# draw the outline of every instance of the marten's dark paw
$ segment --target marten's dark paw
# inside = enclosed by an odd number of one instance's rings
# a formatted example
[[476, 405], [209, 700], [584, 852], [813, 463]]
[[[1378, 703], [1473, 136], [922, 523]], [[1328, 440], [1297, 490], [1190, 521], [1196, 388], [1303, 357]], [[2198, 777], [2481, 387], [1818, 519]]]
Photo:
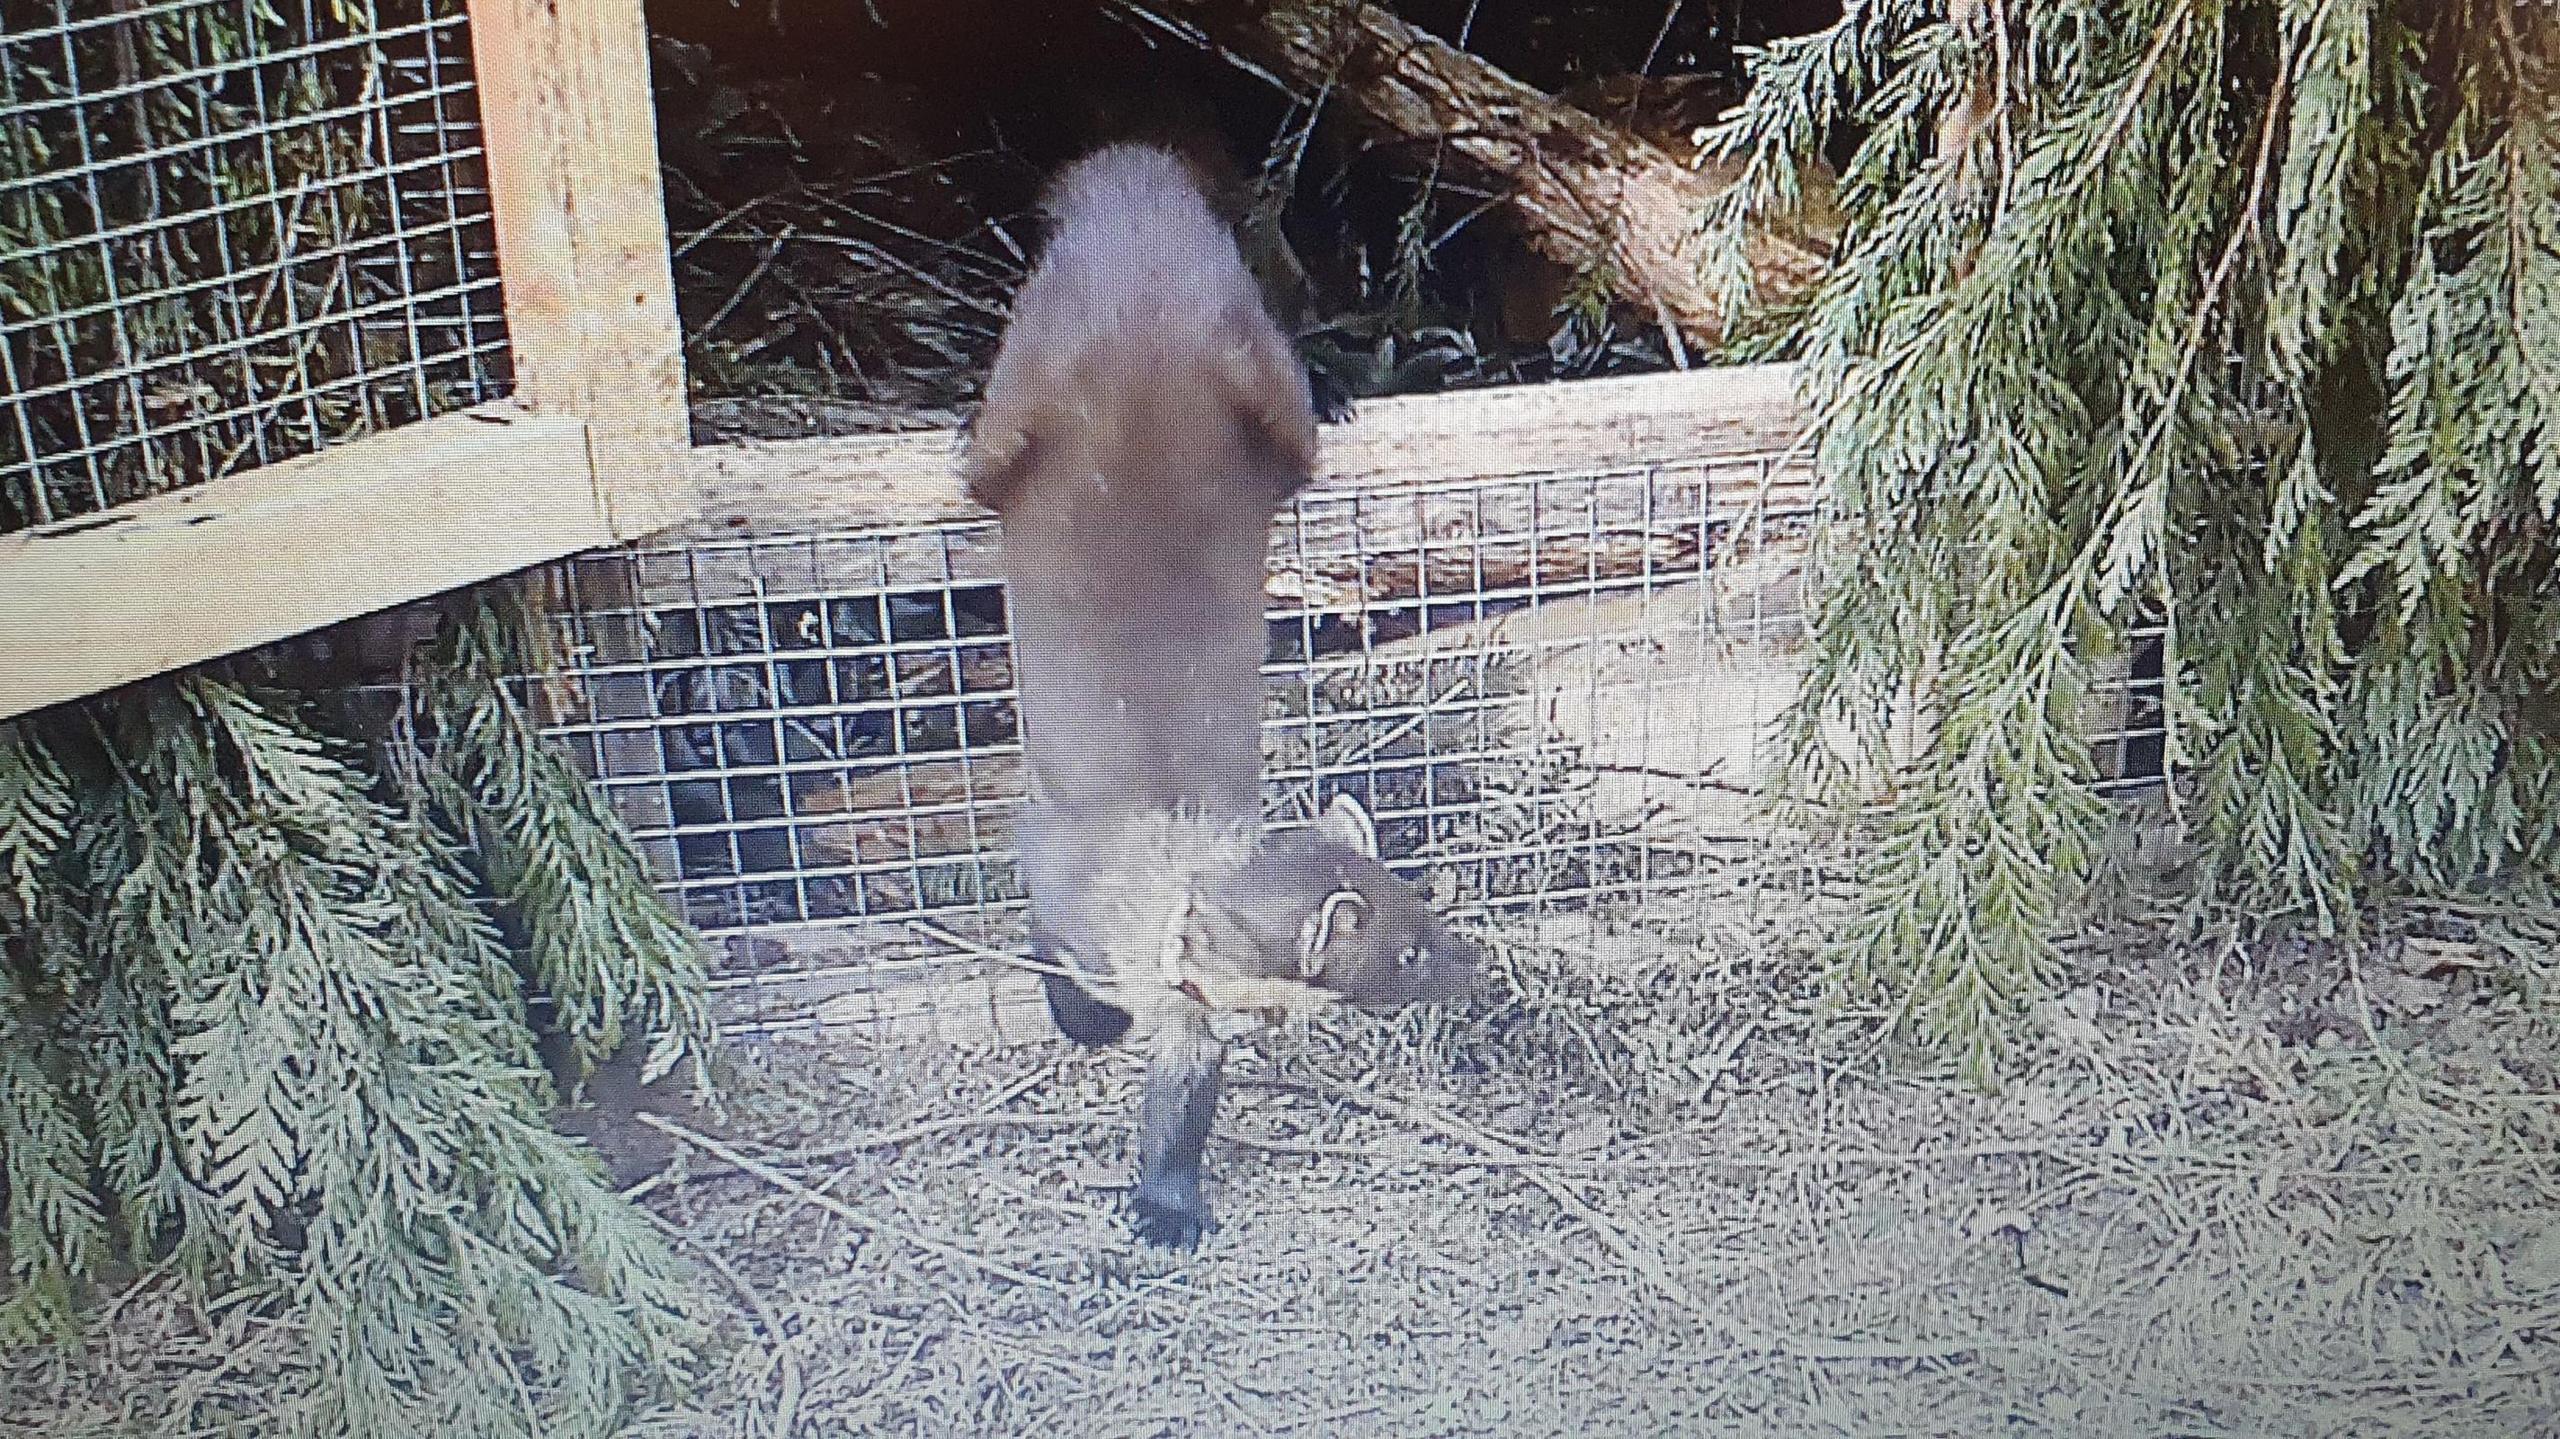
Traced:
[[1139, 1238], [1147, 1244], [1168, 1249], [1189, 1250], [1195, 1248], [1204, 1236], [1218, 1226], [1204, 1203], [1194, 1200], [1187, 1203], [1157, 1199], [1142, 1193], [1133, 1194], [1130, 1202], [1133, 1226]]
[[[1133, 1021], [1128, 1011], [1095, 998], [1063, 974], [1051, 973], [1043, 975], [1046, 998], [1053, 1021], [1062, 1033], [1079, 1044], [1096, 1047], [1117, 1043], [1129, 1030]], [[1053, 966], [1063, 962], [1063, 954], [1053, 950], [1044, 953], [1035, 949], [1035, 957]]]

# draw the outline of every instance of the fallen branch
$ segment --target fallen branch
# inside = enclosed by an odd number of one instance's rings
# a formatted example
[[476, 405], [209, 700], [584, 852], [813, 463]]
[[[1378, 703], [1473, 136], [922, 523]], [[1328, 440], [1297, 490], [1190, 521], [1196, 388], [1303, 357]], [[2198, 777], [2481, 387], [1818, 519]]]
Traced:
[[892, 1238], [917, 1249], [971, 1269], [1019, 1284], [1062, 1294], [1067, 1290], [1057, 1281], [1019, 1269], [886, 1222], [810, 1186], [773, 1165], [748, 1156], [739, 1149], [654, 1114], [640, 1113], [634, 1117], [641, 1123], [713, 1157], [744, 1173], [871, 1233]]
[[[1551, 1171], [1557, 1161], [1521, 1165], [1518, 1172], [1586, 1227], [1613, 1257], [1661, 1295], [1722, 1332], [1734, 1346], [1797, 1359], [1870, 1361], [1955, 1357], [2010, 1346], [1991, 1340], [1957, 1340], [1911, 1344], [1871, 1341], [1841, 1341], [1767, 1332], [1720, 1312], [1632, 1240]], [[1492, 1134], [1426, 1108], [1399, 1103], [1319, 1075], [1323, 1093], [1482, 1151], [1487, 1156], [1517, 1160], [1528, 1157]]]
[[777, 1314], [755, 1289], [723, 1258], [717, 1249], [660, 1216], [650, 1215], [661, 1230], [699, 1256], [736, 1294], [767, 1337], [767, 1351], [774, 1361], [780, 1384], [771, 1430], [774, 1439], [788, 1439], [795, 1428], [804, 1384], [797, 1358], [789, 1351], [784, 1330]]
[[[1436, 157], [1503, 195], [1506, 213], [1542, 257], [1576, 272], [1594, 274], [1630, 307], [1665, 319], [1690, 339], [1712, 345], [1724, 338], [1729, 319], [1701, 284], [1701, 222], [1711, 203], [1738, 175], [1738, 167], [1693, 168], [1641, 136], [1546, 94], [1372, 4], [1272, 3], [1235, 6], [1200, 0], [1151, 0], [1128, 7], [1186, 21], [1209, 45], [1276, 74], [1303, 95], [1326, 90], [1346, 103], [1362, 127], [1396, 139], [1431, 143]], [[1829, 245], [1813, 230], [1778, 230], [1754, 235], [1748, 253], [1761, 295], [1780, 300], [1808, 289], [1829, 262]]]

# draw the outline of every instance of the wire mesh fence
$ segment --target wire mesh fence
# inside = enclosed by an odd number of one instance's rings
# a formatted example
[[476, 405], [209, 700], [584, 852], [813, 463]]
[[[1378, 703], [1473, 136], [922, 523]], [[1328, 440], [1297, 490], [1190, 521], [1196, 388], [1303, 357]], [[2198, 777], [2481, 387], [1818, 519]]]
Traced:
[[0, 531], [62, 521], [504, 395], [511, 383], [463, 0], [142, 0], [113, 6], [69, 0], [7, 0], [0, 36]]
[[[1265, 676], [1266, 811], [1275, 823], [1309, 819], [1344, 792], [1371, 810], [1384, 859], [1455, 914], [1534, 913], [1544, 926], [1669, 920], [1708, 891], [1703, 882], [1757, 841], [1769, 722], [1793, 692], [1805, 617], [1801, 578], [1810, 491], [1802, 468], [1768, 456], [1581, 474], [1542, 473], [1308, 492], [1274, 531]], [[1042, 1025], [1033, 988], [999, 961], [1019, 951], [1021, 892], [1010, 861], [1010, 821], [1023, 793], [1013, 680], [994, 523], [979, 521], [715, 541], [589, 555], [570, 569], [559, 733], [634, 832], [667, 893], [728, 952], [717, 982], [739, 1028], [923, 1025], [955, 1035]], [[2118, 697], [2107, 742], [2118, 746], [2143, 723]]]

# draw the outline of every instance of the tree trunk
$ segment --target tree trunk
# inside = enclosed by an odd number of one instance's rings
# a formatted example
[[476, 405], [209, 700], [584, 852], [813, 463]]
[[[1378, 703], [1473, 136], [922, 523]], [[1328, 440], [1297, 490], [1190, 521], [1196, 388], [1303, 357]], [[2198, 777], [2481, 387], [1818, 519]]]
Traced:
[[[1397, 139], [1445, 142], [1444, 158], [1476, 180], [1507, 194], [1509, 215], [1542, 256], [1573, 271], [1600, 273], [1618, 298], [1705, 344], [1722, 340], [1729, 320], [1701, 286], [1699, 221], [1734, 173], [1713, 160], [1695, 168], [1639, 135], [1535, 89], [1371, 4], [1262, 3], [1240, 7], [1203, 0], [1149, 0], [1154, 8], [1197, 25], [1212, 43], [1278, 74], [1305, 93], [1329, 89], [1371, 130]], [[1831, 243], [1818, 224], [1754, 236], [1749, 255], [1762, 297], [1781, 300], [1807, 289], [1828, 261]]]

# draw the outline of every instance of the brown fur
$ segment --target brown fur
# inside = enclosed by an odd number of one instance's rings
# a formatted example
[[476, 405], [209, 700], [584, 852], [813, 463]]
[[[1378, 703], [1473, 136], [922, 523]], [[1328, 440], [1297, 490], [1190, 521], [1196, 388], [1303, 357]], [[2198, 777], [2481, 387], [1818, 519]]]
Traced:
[[1264, 558], [1271, 515], [1312, 473], [1316, 429], [1304, 375], [1187, 167], [1166, 150], [1116, 146], [1076, 163], [1053, 184], [1048, 203], [1058, 225], [1017, 302], [962, 469], [970, 496], [1002, 516], [1032, 790], [1043, 797], [1203, 805], [1223, 815], [1256, 815]]
[[969, 495], [1001, 516], [1029, 795], [1016, 835], [1031, 902], [1033, 951], [1051, 968], [1050, 1007], [1062, 1030], [1085, 1043], [1112, 1043], [1134, 1030], [1149, 1048], [1136, 1209], [1148, 1239], [1187, 1245], [1211, 1223], [1200, 1189], [1200, 1154], [1214, 1112], [1224, 1043], [1238, 1013], [1304, 1012], [1336, 997], [1379, 1006], [1441, 996], [1473, 980], [1474, 951], [1439, 927], [1421, 898], [1378, 866], [1366, 816], [1338, 811], [1313, 829], [1265, 837], [1259, 808], [1265, 555], [1272, 517], [1312, 474], [1316, 424], [1306, 379], [1193, 166], [1166, 149], [1124, 144], [1100, 150], [1063, 171], [1046, 200], [1056, 228], [1016, 304], [962, 468]]

